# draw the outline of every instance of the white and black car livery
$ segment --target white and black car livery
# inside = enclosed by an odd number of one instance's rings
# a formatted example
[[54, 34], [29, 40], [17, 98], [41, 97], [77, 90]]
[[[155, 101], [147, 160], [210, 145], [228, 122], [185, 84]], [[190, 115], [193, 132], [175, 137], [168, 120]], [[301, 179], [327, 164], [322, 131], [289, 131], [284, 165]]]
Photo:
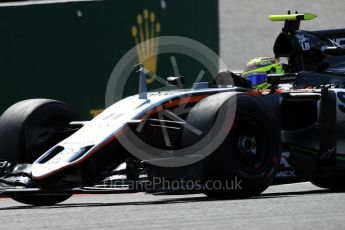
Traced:
[[[269, 186], [275, 184], [309, 181], [319, 186], [332, 189], [345, 189], [345, 50], [342, 46], [345, 39], [345, 29], [308, 32], [299, 29], [300, 21], [314, 18], [313, 14], [289, 14], [269, 16], [272, 21], [285, 21], [285, 25], [274, 46], [276, 58], [287, 57], [286, 74], [267, 76], [267, 81], [272, 84], [271, 89], [260, 91], [252, 90], [250, 82], [229, 71], [221, 71], [211, 83], [197, 83], [190, 89], [180, 89], [169, 91], [148, 93], [145, 84], [145, 74], [141, 65], [139, 70], [140, 78], [139, 94], [124, 99], [111, 106], [91, 121], [79, 122], [78, 116], [64, 103], [46, 99], [32, 99], [19, 102], [4, 112], [0, 119], [0, 156], [3, 160], [0, 165], [0, 194], [8, 195], [19, 202], [34, 205], [47, 205], [62, 202], [77, 193], [120, 193], [140, 191], [151, 192], [181, 192], [185, 181], [195, 181], [198, 186], [183, 192], [202, 192], [211, 197], [221, 198], [248, 197], [260, 194]], [[158, 178], [168, 181], [179, 180], [181, 189], [170, 190], [159, 183], [152, 187], [145, 186]], [[206, 186], [208, 182], [217, 181], [222, 185], [234, 180], [241, 183], [238, 189], [221, 186], [217, 188]], [[177, 77], [169, 80], [181, 87], [181, 78]], [[287, 90], [278, 88], [281, 83], [291, 84]], [[182, 105], [183, 109], [176, 115], [176, 109]], [[147, 156], [140, 150], [149, 149]]]

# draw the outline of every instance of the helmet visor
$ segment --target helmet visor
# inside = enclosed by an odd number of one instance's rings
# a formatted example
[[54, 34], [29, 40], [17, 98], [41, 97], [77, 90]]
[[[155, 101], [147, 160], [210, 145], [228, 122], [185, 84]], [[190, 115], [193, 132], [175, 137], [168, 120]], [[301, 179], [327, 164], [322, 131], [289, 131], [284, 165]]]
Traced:
[[267, 78], [267, 74], [265, 73], [251, 73], [244, 77], [247, 79], [247, 80], [251, 82], [252, 87], [262, 83], [265, 82], [266, 82]]

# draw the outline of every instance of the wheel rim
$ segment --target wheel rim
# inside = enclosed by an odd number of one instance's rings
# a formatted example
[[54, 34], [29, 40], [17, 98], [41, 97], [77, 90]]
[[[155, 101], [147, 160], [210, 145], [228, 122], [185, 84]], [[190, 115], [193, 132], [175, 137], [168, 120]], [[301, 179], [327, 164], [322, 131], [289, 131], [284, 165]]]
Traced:
[[265, 132], [263, 128], [259, 123], [252, 119], [244, 119], [239, 122], [235, 127], [234, 140], [236, 155], [239, 162], [239, 166], [241, 170], [248, 174], [256, 174], [261, 171], [263, 163], [265, 164], [267, 157], [267, 138]]

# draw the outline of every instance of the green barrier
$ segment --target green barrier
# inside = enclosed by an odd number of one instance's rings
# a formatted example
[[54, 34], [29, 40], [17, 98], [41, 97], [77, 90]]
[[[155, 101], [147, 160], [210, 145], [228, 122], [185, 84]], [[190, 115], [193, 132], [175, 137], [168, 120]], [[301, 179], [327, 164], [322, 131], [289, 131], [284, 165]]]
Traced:
[[[0, 4], [0, 76], [1, 80], [0, 101], [0, 113], [17, 101], [30, 98], [50, 98], [64, 101], [69, 104], [82, 115], [83, 119], [88, 119], [97, 114], [104, 106], [105, 91], [108, 79], [115, 65], [126, 52], [140, 42], [148, 37], [171, 35], [188, 37], [199, 41], [218, 53], [219, 45], [218, 10], [218, 2], [214, 0], [122, 0], [102, 0], [94, 1], [46, 2], [29, 2]], [[154, 57], [145, 63], [148, 69], [163, 74], [169, 74], [164, 63]], [[126, 86], [126, 95], [136, 93], [137, 87], [137, 81], [130, 82]], [[183, 66], [186, 75], [196, 66], [192, 64]], [[140, 26], [144, 32], [147, 27], [150, 34], [142, 36]], [[155, 81], [148, 79], [148, 83], [154, 87]]]

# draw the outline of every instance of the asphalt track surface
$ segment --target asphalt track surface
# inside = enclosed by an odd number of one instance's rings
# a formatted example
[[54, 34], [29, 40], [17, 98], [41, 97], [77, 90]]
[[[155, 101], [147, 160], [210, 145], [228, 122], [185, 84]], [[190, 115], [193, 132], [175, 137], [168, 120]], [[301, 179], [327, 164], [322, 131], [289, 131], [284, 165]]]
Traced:
[[[314, 186], [309, 183], [275, 186], [270, 188], [260, 196], [251, 199], [233, 200], [211, 200], [201, 194], [176, 196], [153, 196], [142, 193], [134, 194], [110, 195], [81, 195], [75, 196], [61, 204], [55, 206], [39, 207], [32, 207], [20, 204], [8, 198], [0, 198], [0, 229], [127, 229], [261, 229], [312, 229], [345, 229], [345, 193], [334, 193]], [[316, 29], [345, 28], [345, 2], [341, 0], [262, 0], [258, 1], [250, 0], [220, 0], [221, 56], [230, 69], [241, 69], [250, 58], [260, 56], [271, 56], [274, 39], [279, 32], [282, 24], [269, 22], [266, 17], [270, 14], [284, 13], [289, 9], [316, 13], [319, 17], [311, 22], [302, 23], [303, 28]]]
[[177, 196], [155, 196], [142, 193], [115, 195], [76, 195], [65, 202], [56, 206], [38, 207], [33, 207], [22, 205], [7, 198], [0, 199], [0, 229], [123, 229], [244, 229], [248, 230], [253, 229], [301, 229], [305, 230], [326, 229], [345, 229], [344, 217], [345, 203], [345, 193], [332, 193], [326, 190], [320, 189], [308, 183], [298, 183], [300, 184], [273, 186], [261, 195], [255, 198], [238, 200], [211, 200], [201, 194]]

